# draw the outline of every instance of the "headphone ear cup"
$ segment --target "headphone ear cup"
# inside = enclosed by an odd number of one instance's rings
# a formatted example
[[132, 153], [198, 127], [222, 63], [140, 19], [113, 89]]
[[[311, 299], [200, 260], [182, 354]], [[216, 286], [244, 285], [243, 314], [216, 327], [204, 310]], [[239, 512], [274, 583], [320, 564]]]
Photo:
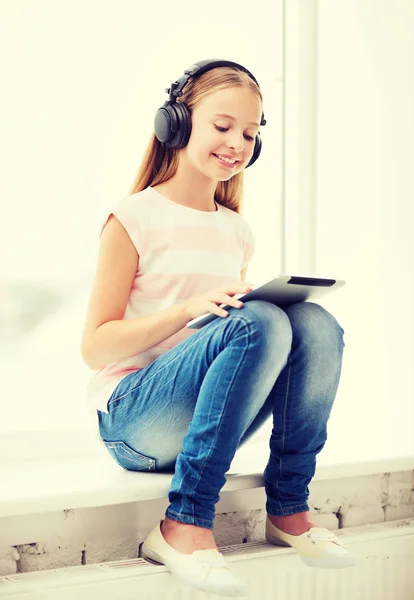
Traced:
[[176, 149], [181, 149], [185, 147], [188, 143], [191, 134], [192, 128], [191, 116], [187, 106], [184, 102], [177, 102], [173, 105], [177, 113], [178, 124], [178, 128], [176, 136], [176, 140], [173, 147]]
[[166, 101], [164, 106], [160, 107], [157, 111], [154, 120], [154, 131], [157, 138], [162, 144], [167, 144], [172, 136], [172, 132], [175, 131], [177, 126], [175, 114], [171, 113], [171, 108]]
[[261, 137], [259, 132], [256, 136], [254, 149], [253, 154], [251, 159], [245, 168], [245, 169], [249, 167], [254, 164], [254, 163], [259, 157], [261, 152], [262, 146], [262, 142]]
[[191, 117], [187, 106], [182, 102], [175, 102], [171, 103], [167, 101], [164, 106], [157, 110], [154, 121], [154, 131], [157, 138], [160, 142], [164, 144], [167, 148], [180, 149], [187, 145], [191, 132], [192, 127], [191, 122]]

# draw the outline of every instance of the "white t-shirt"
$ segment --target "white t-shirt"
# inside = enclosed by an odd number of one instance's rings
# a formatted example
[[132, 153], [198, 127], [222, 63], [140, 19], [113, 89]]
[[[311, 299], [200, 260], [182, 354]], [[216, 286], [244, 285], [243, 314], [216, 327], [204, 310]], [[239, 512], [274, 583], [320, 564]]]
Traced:
[[[240, 281], [241, 270], [248, 264], [254, 252], [255, 241], [250, 227], [241, 215], [216, 202], [217, 212], [201, 211], [177, 204], [150, 186], [142, 191], [126, 197], [119, 201], [107, 215], [101, 227], [101, 234], [111, 213], [115, 215], [127, 231], [139, 255], [139, 265], [131, 289], [123, 319], [131, 319], [161, 311], [192, 296], [198, 295], [234, 280]], [[120, 361], [109, 364], [95, 373], [88, 383], [86, 397], [89, 408], [94, 412], [98, 410], [108, 413], [107, 403], [117, 385], [125, 376], [150, 364], [161, 355], [196, 332], [185, 327], [174, 335], [146, 351]]]

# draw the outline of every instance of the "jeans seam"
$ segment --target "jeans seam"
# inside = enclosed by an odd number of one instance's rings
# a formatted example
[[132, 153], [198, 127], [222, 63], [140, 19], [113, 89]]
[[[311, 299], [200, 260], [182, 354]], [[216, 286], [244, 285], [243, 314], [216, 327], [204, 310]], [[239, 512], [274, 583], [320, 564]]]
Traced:
[[[287, 411], [288, 397], [290, 386], [291, 364], [291, 352], [289, 355], [289, 363], [287, 379], [287, 386], [286, 391], [284, 412], [283, 419], [282, 447], [281, 450], [280, 459], [279, 476], [275, 484], [277, 492], [279, 496], [279, 482], [282, 474], [283, 458], [284, 451], [285, 445], [286, 423], [286, 415]], [[279, 504], [281, 510], [283, 510], [280, 500], [278, 500]]]

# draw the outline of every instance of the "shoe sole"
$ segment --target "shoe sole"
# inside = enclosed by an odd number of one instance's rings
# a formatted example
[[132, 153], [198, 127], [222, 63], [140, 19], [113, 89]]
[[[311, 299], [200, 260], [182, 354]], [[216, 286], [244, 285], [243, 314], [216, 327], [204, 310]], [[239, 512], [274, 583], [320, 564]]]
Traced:
[[328, 557], [310, 557], [303, 554], [298, 551], [290, 544], [283, 540], [272, 536], [267, 536], [266, 540], [269, 544], [286, 547], [293, 547], [303, 562], [308, 566], [315, 568], [335, 569], [352, 567], [356, 565], [356, 562], [352, 555], [340, 558]]
[[145, 542], [142, 542], [139, 546], [139, 550], [138, 555], [143, 558], [156, 565], [164, 565], [166, 564], [162, 562], [161, 557], [160, 557], [154, 552], [148, 548], [145, 544]]
[[275, 537], [269, 535], [266, 537], [266, 541], [271, 544], [274, 545], [282, 546], [287, 547], [291, 547], [291, 545], [285, 541]]

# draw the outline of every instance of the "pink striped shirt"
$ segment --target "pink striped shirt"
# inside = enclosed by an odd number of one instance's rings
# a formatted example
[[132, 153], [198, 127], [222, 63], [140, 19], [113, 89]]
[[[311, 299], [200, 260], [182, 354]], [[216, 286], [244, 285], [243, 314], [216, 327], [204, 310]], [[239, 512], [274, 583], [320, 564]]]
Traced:
[[[123, 318], [131, 319], [161, 311], [192, 296], [198, 295], [234, 280], [240, 281], [241, 269], [249, 263], [254, 251], [255, 241], [250, 227], [241, 215], [217, 203], [217, 212], [200, 211], [178, 204], [151, 187], [126, 197], [119, 201], [107, 215], [101, 227], [101, 234], [110, 214], [114, 214], [125, 228], [139, 255], [139, 263]], [[118, 384], [125, 376], [150, 364], [160, 356], [196, 332], [185, 327], [175, 334], [150, 349], [126, 359], [109, 364], [95, 373], [88, 383], [86, 399], [90, 410], [107, 412], [107, 402]]]

